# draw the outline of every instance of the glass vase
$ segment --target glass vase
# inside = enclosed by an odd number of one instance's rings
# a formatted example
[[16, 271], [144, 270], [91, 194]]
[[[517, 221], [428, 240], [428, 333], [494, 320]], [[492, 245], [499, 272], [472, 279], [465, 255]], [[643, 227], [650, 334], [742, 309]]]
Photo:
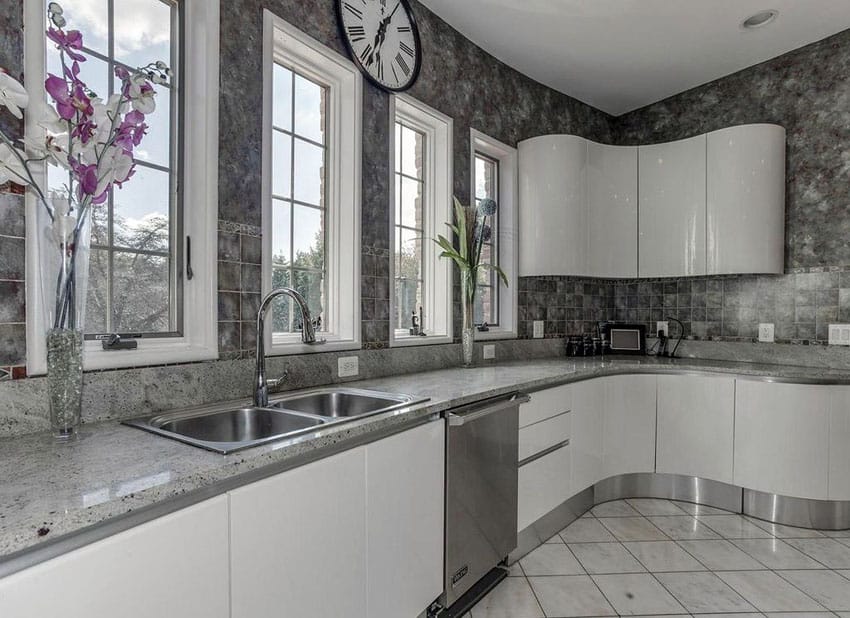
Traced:
[[47, 333], [47, 388], [51, 429], [57, 439], [67, 440], [74, 437], [81, 422], [81, 409], [83, 376], [82, 365], [83, 335], [80, 330], [61, 328], [52, 328]]
[[475, 286], [470, 273], [464, 272], [462, 275], [461, 287], [462, 309], [462, 331], [461, 336], [462, 356], [463, 367], [471, 367], [474, 363], [474, 341], [475, 337], [474, 316], [474, 300]]

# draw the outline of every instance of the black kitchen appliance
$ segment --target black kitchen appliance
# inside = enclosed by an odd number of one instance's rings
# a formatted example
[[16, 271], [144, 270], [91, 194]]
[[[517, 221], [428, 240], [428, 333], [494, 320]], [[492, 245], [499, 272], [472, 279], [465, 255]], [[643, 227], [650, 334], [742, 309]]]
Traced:
[[623, 354], [646, 355], [646, 326], [641, 324], [601, 321], [599, 325], [600, 335], [606, 343], [606, 353], [615, 354]]

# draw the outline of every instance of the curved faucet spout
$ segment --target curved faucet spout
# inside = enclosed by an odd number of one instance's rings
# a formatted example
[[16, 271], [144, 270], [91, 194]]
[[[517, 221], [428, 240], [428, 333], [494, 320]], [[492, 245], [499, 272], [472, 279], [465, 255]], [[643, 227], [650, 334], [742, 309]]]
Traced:
[[272, 290], [262, 300], [257, 314], [255, 387], [254, 392], [254, 405], [258, 407], [264, 407], [268, 405], [268, 390], [269, 382], [266, 377], [265, 360], [265, 342], [264, 327], [265, 315], [273, 300], [279, 296], [286, 295], [292, 298], [298, 307], [300, 312], [303, 326], [301, 336], [302, 342], [311, 345], [325, 343], [324, 339], [317, 340], [312, 319], [307, 302], [301, 294], [292, 288], [283, 287]]

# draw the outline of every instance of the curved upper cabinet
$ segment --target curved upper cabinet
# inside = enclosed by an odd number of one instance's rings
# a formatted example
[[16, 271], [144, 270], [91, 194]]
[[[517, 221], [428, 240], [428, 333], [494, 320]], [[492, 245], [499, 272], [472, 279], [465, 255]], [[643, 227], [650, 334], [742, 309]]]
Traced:
[[784, 269], [785, 177], [785, 129], [779, 125], [758, 124], [733, 127], [709, 133], [707, 139], [707, 274], [766, 273], [782, 274]]

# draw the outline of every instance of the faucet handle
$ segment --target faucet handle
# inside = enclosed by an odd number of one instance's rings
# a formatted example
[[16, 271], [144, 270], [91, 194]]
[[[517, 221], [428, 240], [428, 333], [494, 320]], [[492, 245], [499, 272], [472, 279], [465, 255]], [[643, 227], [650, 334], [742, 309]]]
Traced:
[[268, 388], [277, 388], [288, 378], [289, 372], [287, 368], [279, 378], [269, 379], [265, 382]]

